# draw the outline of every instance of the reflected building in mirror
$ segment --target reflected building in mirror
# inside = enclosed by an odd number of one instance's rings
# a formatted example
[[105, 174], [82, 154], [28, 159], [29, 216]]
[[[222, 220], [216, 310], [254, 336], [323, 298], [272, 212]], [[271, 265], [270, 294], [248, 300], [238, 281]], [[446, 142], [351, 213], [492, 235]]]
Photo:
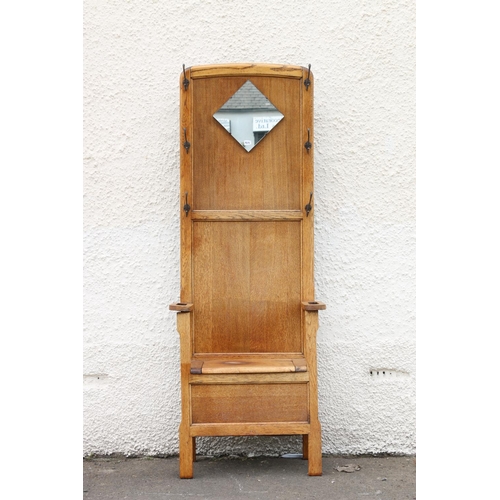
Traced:
[[238, 143], [249, 153], [283, 118], [284, 116], [248, 79], [243, 85], [213, 116]]

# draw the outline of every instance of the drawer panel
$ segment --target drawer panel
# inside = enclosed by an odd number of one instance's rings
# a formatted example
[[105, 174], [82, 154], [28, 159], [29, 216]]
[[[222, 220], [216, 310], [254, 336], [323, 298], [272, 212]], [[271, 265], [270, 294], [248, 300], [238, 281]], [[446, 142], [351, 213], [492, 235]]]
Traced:
[[192, 409], [192, 423], [225, 423], [264, 422], [308, 422], [308, 395], [307, 384], [252, 384], [218, 385], [191, 385]]

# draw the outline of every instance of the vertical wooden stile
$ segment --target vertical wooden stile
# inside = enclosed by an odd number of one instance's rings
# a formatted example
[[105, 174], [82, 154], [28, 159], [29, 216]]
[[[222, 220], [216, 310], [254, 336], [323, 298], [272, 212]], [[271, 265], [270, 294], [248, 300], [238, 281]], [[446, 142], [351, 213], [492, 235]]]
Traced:
[[[303, 219], [302, 242], [303, 247], [302, 282], [303, 295], [302, 300], [314, 300], [314, 280], [313, 276], [314, 270], [314, 210], [315, 201], [314, 194], [314, 130], [313, 107], [313, 98], [314, 84], [312, 72], [309, 76], [311, 83], [307, 91], [303, 87], [302, 94], [302, 156], [303, 160], [302, 181], [302, 200], [301, 207], [304, 215]], [[312, 209], [307, 216], [305, 207], [309, 202], [311, 193], [313, 193], [312, 203]], [[304, 146], [308, 139], [312, 145], [308, 152]], [[303, 68], [303, 80], [307, 77], [309, 71]]]
[[[188, 193], [188, 203], [193, 207], [192, 170], [193, 167], [192, 162], [194, 145], [192, 139], [193, 135], [192, 116], [192, 107], [193, 83], [190, 77], [190, 69], [186, 69], [186, 78], [191, 82], [186, 90], [183, 85], [184, 74], [181, 75], [180, 82], [180, 164], [180, 208], [179, 208], [181, 227], [181, 302], [192, 302], [192, 266], [191, 255], [192, 233], [192, 210], [186, 215], [183, 209], [185, 202], [185, 194]], [[186, 139], [191, 143], [187, 152], [183, 145]]]
[[[188, 193], [188, 203], [192, 204], [192, 143], [188, 151], [184, 146], [184, 142], [192, 137], [192, 81], [186, 90], [183, 85], [184, 75], [181, 75], [180, 82], [180, 180], [180, 206], [181, 244], [180, 272], [181, 276], [181, 302], [186, 303], [192, 302], [192, 262], [191, 255], [192, 231], [191, 210], [186, 217], [183, 207], [186, 202], [186, 193]], [[180, 478], [193, 478], [194, 440], [190, 435], [191, 415], [190, 394], [191, 388], [189, 384], [190, 369], [192, 353], [192, 333], [193, 316], [192, 312], [177, 312], [177, 327], [180, 337], [181, 379], [181, 423], [179, 429], [180, 453]], [[190, 69], [186, 69], [186, 78], [190, 80]]]

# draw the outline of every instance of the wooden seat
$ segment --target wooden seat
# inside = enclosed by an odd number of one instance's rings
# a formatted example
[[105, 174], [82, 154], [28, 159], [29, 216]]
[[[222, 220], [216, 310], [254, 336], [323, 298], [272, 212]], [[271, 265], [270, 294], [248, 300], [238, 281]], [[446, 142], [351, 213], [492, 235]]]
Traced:
[[171, 305], [170, 309], [177, 312], [177, 327], [180, 337], [182, 415], [179, 430], [180, 478], [192, 478], [196, 436], [303, 435], [303, 457], [308, 460], [308, 475], [321, 475], [321, 429], [318, 414], [316, 351], [316, 333], [318, 326], [318, 311], [327, 307], [314, 299], [313, 258], [314, 226], [312, 76], [308, 69], [295, 66], [235, 64], [189, 67], [181, 76], [181, 187], [180, 219], [181, 223], [181, 301]]
[[248, 373], [288, 373], [303, 372], [307, 371], [306, 361], [305, 358], [285, 359], [266, 359], [244, 358], [235, 358], [225, 359], [193, 359], [191, 362], [191, 374], [225, 374]]

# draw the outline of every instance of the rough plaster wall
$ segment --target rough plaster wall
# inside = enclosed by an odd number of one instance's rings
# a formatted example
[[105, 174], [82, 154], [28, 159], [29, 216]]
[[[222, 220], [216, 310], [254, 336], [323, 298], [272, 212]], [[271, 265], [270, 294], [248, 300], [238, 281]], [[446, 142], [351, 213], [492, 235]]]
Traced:
[[[337, 0], [229, 1], [85, 0], [84, 31], [84, 453], [177, 454], [178, 446], [177, 428], [180, 417], [178, 355], [179, 345], [174, 313], [168, 313], [167, 305], [179, 298], [179, 253], [178, 186], [179, 180], [178, 79], [182, 66], [230, 62], [273, 62], [306, 66], [310, 62], [315, 76], [315, 211], [316, 297], [329, 305], [320, 315], [318, 338], [320, 411], [324, 453], [415, 453], [415, 8], [413, 0]], [[200, 452], [268, 454], [300, 451], [298, 438], [201, 438]], [[380, 369], [380, 376], [370, 375], [370, 369]]]

